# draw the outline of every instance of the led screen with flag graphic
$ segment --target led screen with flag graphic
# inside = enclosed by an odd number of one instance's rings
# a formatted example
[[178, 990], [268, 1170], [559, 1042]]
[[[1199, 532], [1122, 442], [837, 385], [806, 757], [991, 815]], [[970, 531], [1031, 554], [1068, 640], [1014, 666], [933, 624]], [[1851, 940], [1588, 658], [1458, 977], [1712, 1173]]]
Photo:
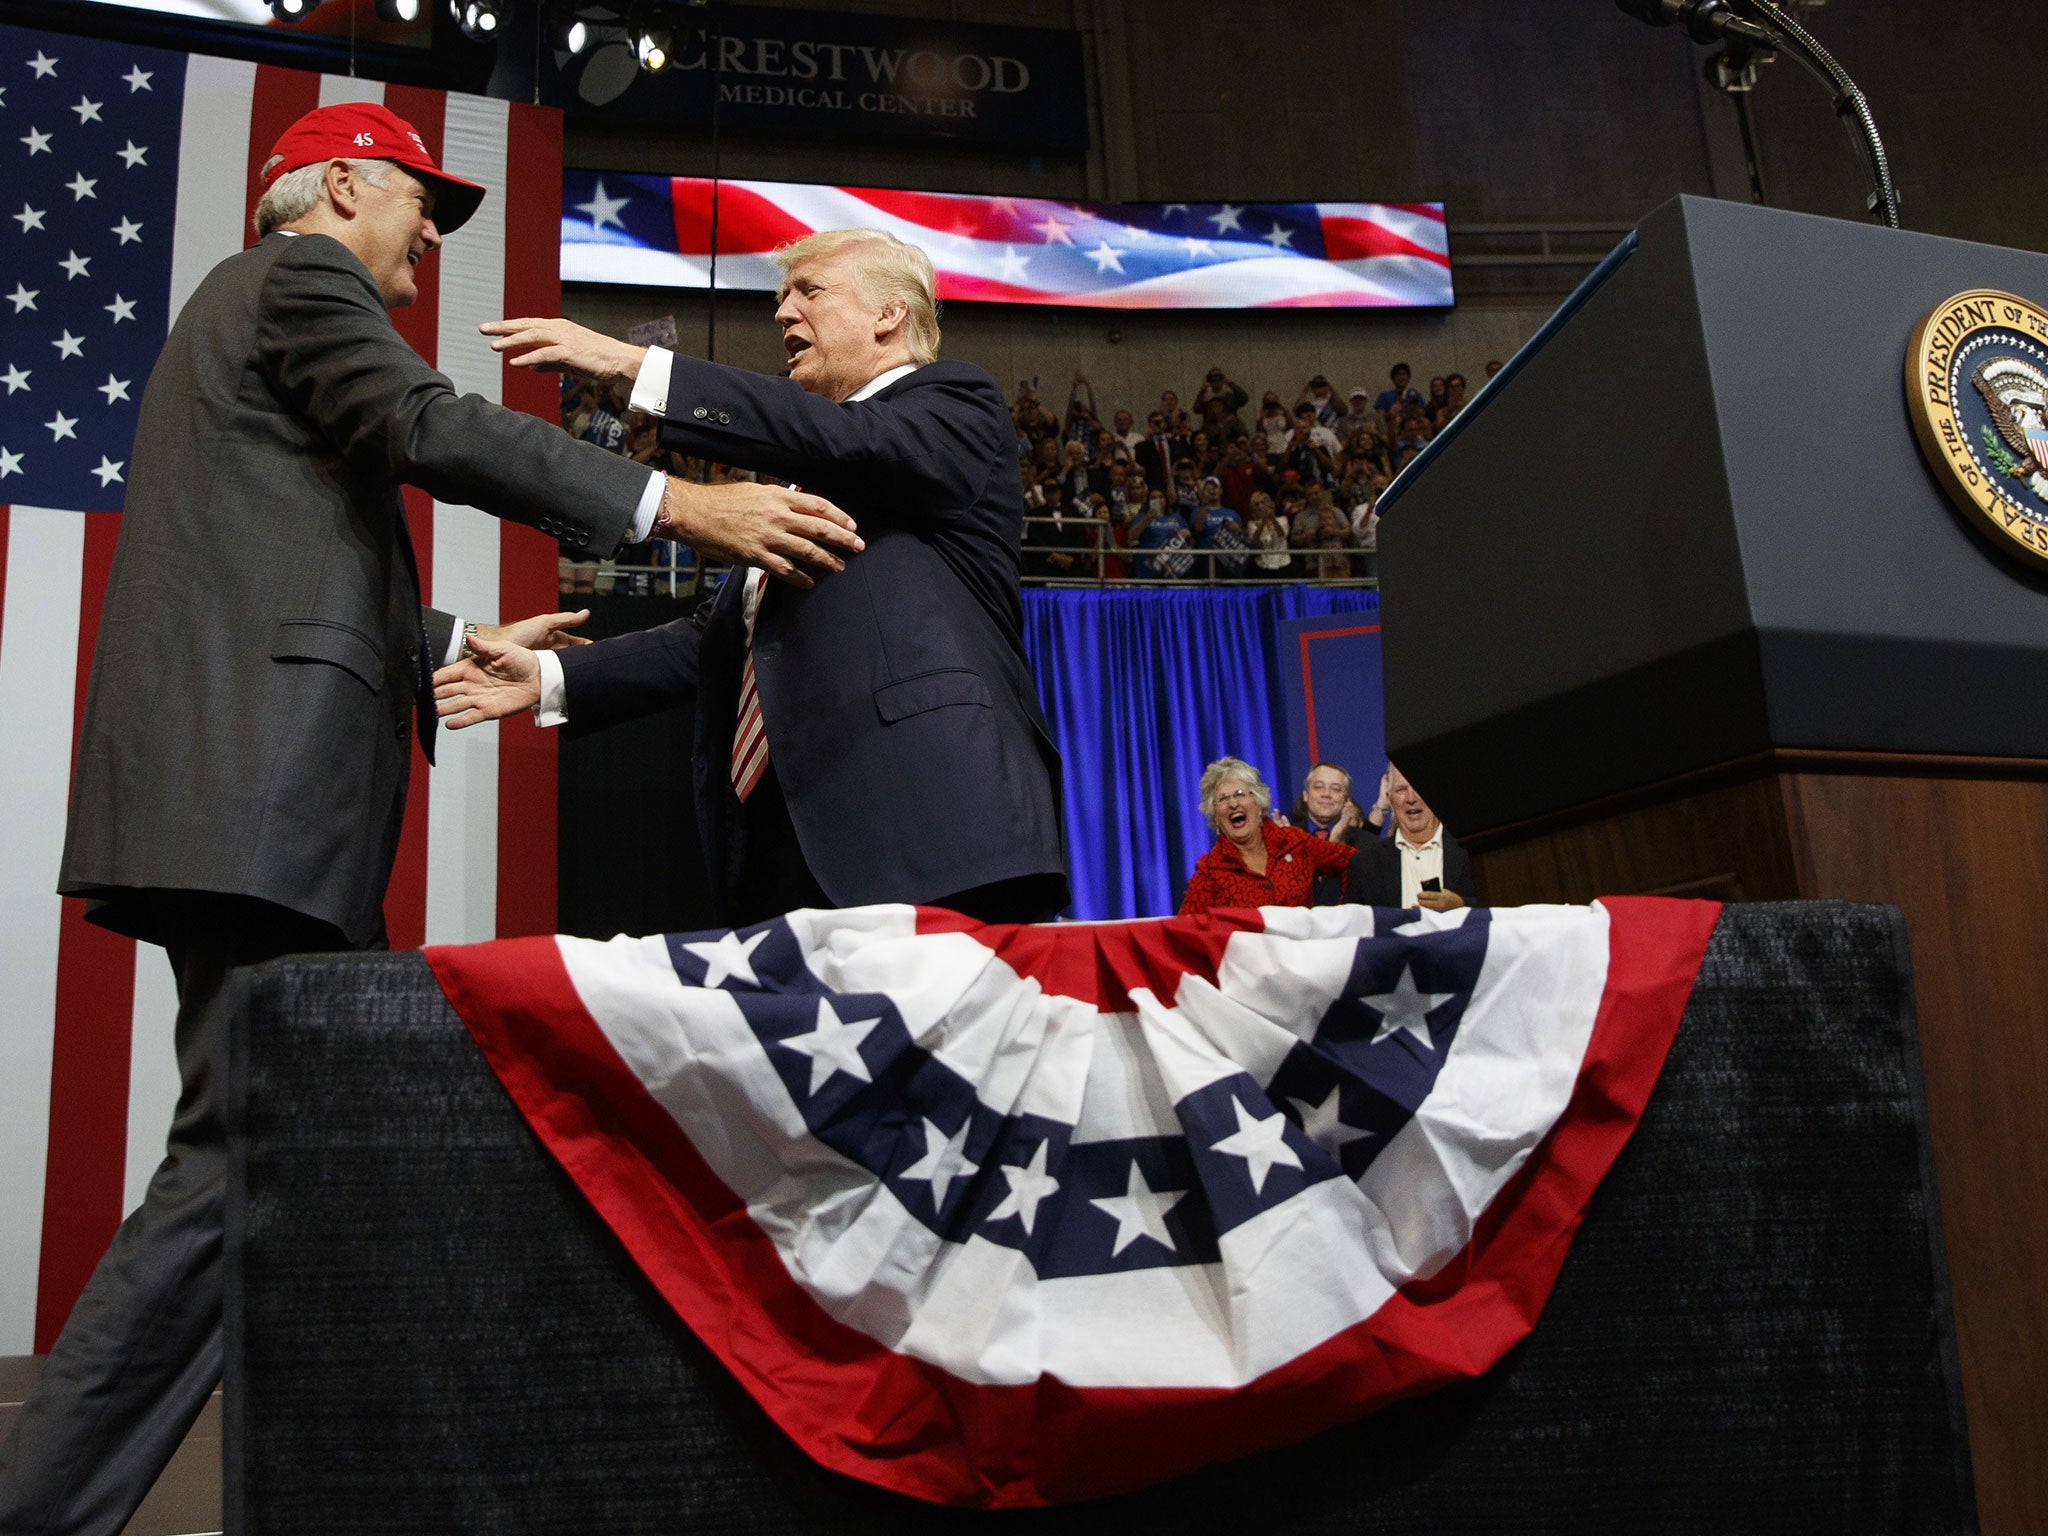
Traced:
[[[1454, 302], [1444, 209], [1437, 203], [1088, 204], [1028, 198], [728, 179], [718, 184], [717, 277], [720, 288], [774, 292], [781, 276], [769, 253], [812, 232], [843, 227], [881, 227], [924, 250], [935, 264], [940, 299], [1131, 309], [1321, 307], [1445, 308]], [[707, 288], [710, 276], [712, 184], [708, 179], [572, 171], [565, 180], [561, 275], [567, 281]]]
[[[554, 382], [507, 369], [474, 328], [507, 313], [555, 313], [560, 301], [552, 260], [560, 214], [560, 126], [552, 110], [3, 26], [0, 30], [0, 533], [0, 846], [7, 850], [0, 905], [0, 1355], [46, 1349], [124, 1210], [132, 1208], [161, 1153], [177, 1089], [170, 1032], [176, 1003], [165, 956], [86, 923], [81, 902], [55, 896], [74, 740], [119, 524], [137, 412], [156, 357], [181, 306], [210, 268], [247, 245], [259, 165], [282, 130], [305, 111], [335, 101], [378, 99], [415, 124], [443, 167], [491, 188], [479, 214], [420, 268], [420, 301], [393, 316], [400, 333], [465, 392], [553, 417]], [[385, 918], [394, 947], [551, 930], [555, 925], [555, 773], [552, 741], [526, 721], [507, 721], [505, 733], [443, 734], [432, 774], [418, 761]], [[487, 621], [556, 607], [556, 547], [540, 534], [408, 491], [407, 503], [424, 586], [435, 606]]]

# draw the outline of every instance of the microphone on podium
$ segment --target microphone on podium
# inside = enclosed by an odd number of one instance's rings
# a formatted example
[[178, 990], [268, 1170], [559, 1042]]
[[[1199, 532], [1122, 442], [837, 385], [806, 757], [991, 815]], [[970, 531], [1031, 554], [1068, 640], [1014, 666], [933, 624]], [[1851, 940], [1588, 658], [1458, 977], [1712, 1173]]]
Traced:
[[1768, 49], [1775, 47], [1776, 39], [1770, 31], [1735, 14], [1724, 0], [1615, 0], [1619, 10], [1652, 26], [1679, 25], [1695, 42], [1708, 43], [1720, 41], [1737, 42]]

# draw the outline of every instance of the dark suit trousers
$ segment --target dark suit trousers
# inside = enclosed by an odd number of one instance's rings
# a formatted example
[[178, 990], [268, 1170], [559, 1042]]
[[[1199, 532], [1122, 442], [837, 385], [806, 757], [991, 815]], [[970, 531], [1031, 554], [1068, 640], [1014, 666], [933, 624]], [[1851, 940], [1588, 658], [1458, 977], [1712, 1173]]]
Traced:
[[116, 1536], [145, 1497], [220, 1380], [227, 1141], [223, 1117], [229, 1021], [246, 1006], [250, 962], [291, 952], [345, 947], [337, 931], [263, 904], [199, 896], [191, 904], [218, 917], [213, 948], [178, 942], [168, 946], [180, 996], [175, 1038], [182, 1088], [164, 1159], [152, 1178], [141, 1206], [122, 1224], [71, 1313], [0, 1456], [0, 1536]]

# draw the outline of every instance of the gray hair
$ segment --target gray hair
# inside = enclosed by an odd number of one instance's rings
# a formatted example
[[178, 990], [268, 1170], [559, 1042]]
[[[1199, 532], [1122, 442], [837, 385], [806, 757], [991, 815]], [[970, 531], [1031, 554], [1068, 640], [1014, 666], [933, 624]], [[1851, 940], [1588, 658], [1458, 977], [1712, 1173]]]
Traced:
[[914, 363], [921, 367], [937, 359], [941, 342], [933, 263], [924, 251], [886, 231], [869, 227], [822, 231], [783, 246], [772, 254], [785, 276], [777, 292], [778, 305], [787, 294], [789, 272], [804, 260], [829, 257], [849, 248], [859, 249], [853, 279], [863, 304], [878, 310], [893, 302], [904, 302], [907, 312], [904, 333]]
[[[259, 238], [303, 217], [317, 205], [323, 192], [328, 161], [322, 160], [280, 175], [264, 192], [253, 212], [253, 225]], [[381, 187], [388, 185], [388, 173], [395, 163], [388, 160], [348, 158], [342, 162], [369, 183]], [[273, 156], [272, 163], [283, 157]]]
[[1200, 780], [1200, 813], [1212, 828], [1216, 827], [1215, 801], [1218, 789], [1227, 781], [1238, 781], [1250, 788], [1258, 804], [1262, 816], [1270, 811], [1272, 803], [1271, 791], [1256, 768], [1241, 759], [1227, 755], [1209, 763]]

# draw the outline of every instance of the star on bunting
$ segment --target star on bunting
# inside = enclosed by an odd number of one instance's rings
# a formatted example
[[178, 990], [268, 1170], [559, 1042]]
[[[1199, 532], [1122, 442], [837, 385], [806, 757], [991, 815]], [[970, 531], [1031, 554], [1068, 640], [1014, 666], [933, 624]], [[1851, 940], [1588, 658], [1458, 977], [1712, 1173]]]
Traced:
[[1059, 1189], [1059, 1181], [1045, 1173], [1049, 1142], [1041, 1141], [1036, 1148], [1028, 1165], [1000, 1165], [999, 1169], [1008, 1183], [1008, 1191], [986, 1218], [992, 1222], [1014, 1217], [1020, 1221], [1027, 1235], [1032, 1233], [1038, 1206]]
[[1124, 271], [1120, 258], [1121, 253], [1112, 248], [1105, 239], [1093, 250], [1086, 254], [1096, 262], [1098, 273], [1105, 273], [1112, 270], [1121, 275]]
[[1209, 221], [1216, 225], [1216, 233], [1220, 235], [1229, 230], [1237, 230], [1243, 232], [1239, 216], [1244, 211], [1242, 207], [1226, 204], [1216, 213], [1206, 216]]
[[132, 67], [128, 75], [121, 77], [130, 87], [132, 94], [140, 90], [152, 89], [150, 83], [154, 73], [142, 71], [137, 65]]
[[1043, 231], [1045, 244], [1062, 243], [1070, 246], [1074, 244], [1069, 230], [1070, 226], [1061, 222], [1055, 215], [1048, 213], [1044, 221], [1035, 227]]
[[44, 211], [35, 209], [25, 202], [22, 211], [11, 216], [21, 223], [24, 234], [31, 230], [44, 228]]
[[31, 375], [29, 371], [23, 370], [16, 365], [10, 364], [4, 378], [0, 381], [5, 383], [9, 396], [20, 390], [27, 390], [29, 386], [28, 381]]
[[129, 399], [128, 393], [129, 381], [119, 380], [110, 372], [107, 382], [100, 386], [95, 386], [96, 391], [106, 395], [108, 405], [112, 405], [118, 400], [125, 401]]
[[28, 145], [30, 156], [40, 153], [49, 153], [52, 135], [39, 131], [32, 126], [27, 134], [18, 141]]
[[4, 478], [6, 475], [24, 473], [20, 467], [26, 455], [0, 447], [0, 478]]
[[706, 964], [706, 974], [702, 985], [708, 988], [720, 986], [730, 977], [738, 977], [749, 985], [758, 986], [759, 980], [751, 964], [751, 955], [769, 934], [769, 929], [764, 928], [748, 939], [742, 941], [736, 933], [726, 933], [715, 941], [685, 943], [682, 947]]
[[99, 476], [102, 489], [114, 482], [124, 482], [122, 471], [126, 461], [112, 461], [103, 454], [99, 466], [88, 472]]
[[131, 140], [127, 142], [122, 150], [117, 153], [124, 160], [127, 169], [133, 169], [146, 164], [147, 147], [135, 146]]
[[34, 301], [41, 290], [28, 290], [18, 281], [17, 286], [13, 293], [6, 296], [15, 306], [15, 313], [19, 314], [25, 310], [33, 310], [37, 308]]
[[75, 203], [89, 197], [96, 198], [95, 188], [98, 179], [84, 177], [82, 171], [76, 173], [72, 181], [64, 184], [67, 190], [73, 191]]
[[43, 424], [53, 433], [53, 442], [69, 438], [76, 440], [75, 427], [78, 418], [65, 417], [60, 409], [55, 415], [53, 420]]
[[122, 245], [130, 243], [140, 243], [140, 233], [143, 226], [124, 216], [120, 224], [114, 227], [110, 231], [118, 236]]
[[39, 49], [36, 57], [28, 62], [35, 71], [37, 78], [51, 77], [56, 74], [57, 59], [47, 56]]
[[1272, 229], [1265, 235], [1261, 237], [1263, 241], [1273, 246], [1277, 251], [1283, 248], [1291, 248], [1292, 232], [1284, 228], [1276, 222]]
[[930, 1119], [922, 1119], [925, 1142], [925, 1155], [902, 1171], [900, 1178], [924, 1180], [930, 1183], [935, 1214], [943, 1210], [951, 1183], [958, 1178], [972, 1178], [980, 1167], [965, 1157], [964, 1146], [972, 1125], [972, 1115], [963, 1118], [957, 1131], [950, 1138]]
[[74, 336], [66, 328], [58, 339], [50, 343], [58, 349], [62, 358], [81, 357], [83, 338]]
[[112, 322], [117, 324], [124, 320], [132, 321], [135, 317], [134, 313], [137, 301], [127, 300], [117, 293], [112, 304], [102, 307], [114, 316]]
[[1417, 990], [1410, 965], [1405, 963], [1393, 990], [1387, 993], [1361, 997], [1360, 1001], [1381, 1014], [1381, 1021], [1371, 1043], [1377, 1045], [1404, 1028], [1425, 1048], [1434, 1049], [1427, 1021], [1427, 1013], [1456, 997], [1456, 993], [1423, 993]]
[[1304, 1099], [1288, 1098], [1299, 1114], [1303, 1129], [1309, 1138], [1341, 1164], [1343, 1147], [1355, 1141], [1371, 1139], [1373, 1132], [1352, 1126], [1342, 1119], [1340, 1106], [1341, 1088], [1334, 1084], [1321, 1104], [1312, 1105]]
[[1212, 1144], [1212, 1150], [1244, 1159], [1256, 1193], [1263, 1193], [1263, 1184], [1272, 1167], [1279, 1165], [1302, 1170], [1299, 1154], [1285, 1142], [1286, 1116], [1278, 1111], [1263, 1119], [1255, 1119], [1233, 1094], [1232, 1103], [1238, 1127], [1237, 1131]]
[[68, 109], [77, 113], [82, 127], [87, 121], [100, 121], [101, 103], [94, 102], [82, 95], [79, 103]]
[[808, 1056], [811, 1062], [808, 1094], [814, 1095], [838, 1072], [844, 1072], [862, 1082], [872, 1083], [872, 1076], [859, 1051], [860, 1043], [882, 1022], [881, 1017], [842, 1023], [828, 999], [820, 998], [817, 1029], [804, 1035], [790, 1037], [775, 1043]]
[[90, 258], [80, 256], [74, 251], [70, 251], [65, 259], [57, 264], [66, 270], [71, 281], [87, 275]]
[[1118, 1224], [1111, 1257], [1117, 1256], [1140, 1237], [1150, 1238], [1170, 1251], [1178, 1250], [1163, 1218], [1186, 1196], [1186, 1191], [1153, 1191], [1134, 1158], [1127, 1179], [1126, 1192], [1120, 1196], [1091, 1198], [1090, 1204], [1114, 1218]]

